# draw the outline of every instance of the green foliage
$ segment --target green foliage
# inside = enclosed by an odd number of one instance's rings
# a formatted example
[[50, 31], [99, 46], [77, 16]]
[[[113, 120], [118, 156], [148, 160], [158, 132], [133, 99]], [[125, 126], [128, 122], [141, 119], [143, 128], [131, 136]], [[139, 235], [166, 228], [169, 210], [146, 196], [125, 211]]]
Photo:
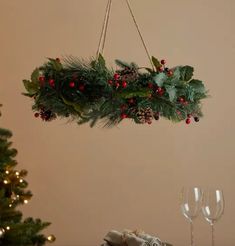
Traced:
[[[29, 218], [22, 220], [22, 212], [15, 210], [18, 205], [24, 204], [24, 201], [29, 199], [33, 196], [30, 191], [25, 190], [27, 186], [27, 182], [23, 179], [27, 175], [27, 171], [25, 170], [18, 171], [14, 169], [17, 163], [14, 158], [17, 154], [17, 150], [11, 147], [12, 143], [8, 140], [12, 137], [12, 133], [9, 130], [0, 128], [0, 228], [6, 231], [0, 239], [0, 245], [9, 246], [41, 246], [45, 244], [47, 239], [43, 234], [40, 234], [40, 231], [47, 227], [51, 223], [43, 222], [39, 219], [33, 220], [35, 219]], [[10, 226], [10, 230], [5, 229]], [[34, 75], [32, 75], [32, 79], [34, 80]], [[7, 180], [7, 183], [3, 182]], [[24, 180], [21, 182], [20, 180]]]
[[152, 61], [156, 69], [157, 69], [162, 66], [158, 59], [153, 56], [152, 57]]
[[[156, 69], [146, 68], [147, 72], [141, 72], [139, 67], [134, 63], [129, 63], [118, 60], [115, 62], [120, 69], [116, 71], [107, 67], [104, 57], [99, 55], [98, 59], [92, 59], [88, 62], [75, 57], [67, 57], [61, 62], [57, 59], [50, 59], [44, 65], [34, 71], [32, 76], [31, 81], [23, 80], [27, 93], [23, 94], [34, 98], [33, 110], [39, 112], [43, 120], [51, 121], [50, 115], [75, 120], [80, 124], [89, 123], [91, 127], [95, 126], [98, 122], [103, 122], [104, 127], [111, 127], [120, 123], [123, 119], [127, 117], [139, 124], [138, 111], [151, 108], [153, 116], [156, 112], [160, 116], [175, 122], [185, 120], [189, 114], [197, 117], [202, 116], [201, 107], [201, 100], [207, 97], [207, 92], [203, 84], [200, 80], [193, 79], [193, 68], [189, 66], [180, 66], [160, 72], [158, 67], [163, 67], [156, 57], [152, 57], [152, 61]], [[39, 73], [44, 76], [45, 82], [41, 85], [38, 80]], [[53, 80], [55, 84], [51, 85], [49, 80]], [[44, 116], [45, 112], [49, 113], [48, 117]]]
[[193, 76], [194, 68], [190, 66], [184, 66], [180, 69], [181, 79], [181, 80], [185, 81], [189, 81], [192, 77]]

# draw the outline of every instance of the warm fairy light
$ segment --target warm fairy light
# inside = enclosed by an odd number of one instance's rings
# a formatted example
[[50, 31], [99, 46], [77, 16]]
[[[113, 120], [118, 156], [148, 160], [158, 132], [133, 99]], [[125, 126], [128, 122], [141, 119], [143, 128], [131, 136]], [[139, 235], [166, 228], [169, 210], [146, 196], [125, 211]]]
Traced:
[[19, 198], [21, 196], [18, 195], [15, 197]]
[[19, 182], [22, 183], [23, 183], [23, 179], [20, 179]]
[[24, 200], [24, 203], [27, 204], [28, 204], [28, 200]]
[[5, 232], [4, 228], [0, 228], [0, 237], [2, 237], [3, 236]]
[[3, 181], [4, 184], [8, 184], [8, 181], [6, 180]]
[[17, 170], [15, 173], [18, 177], [20, 174]]
[[12, 204], [9, 204], [9, 207], [12, 207]]
[[9, 171], [8, 170], [4, 173], [9, 174]]
[[10, 230], [10, 226], [8, 226], [7, 225], [6, 230]]
[[47, 241], [51, 243], [53, 243], [56, 239], [57, 238], [53, 235], [49, 235], [47, 238]]

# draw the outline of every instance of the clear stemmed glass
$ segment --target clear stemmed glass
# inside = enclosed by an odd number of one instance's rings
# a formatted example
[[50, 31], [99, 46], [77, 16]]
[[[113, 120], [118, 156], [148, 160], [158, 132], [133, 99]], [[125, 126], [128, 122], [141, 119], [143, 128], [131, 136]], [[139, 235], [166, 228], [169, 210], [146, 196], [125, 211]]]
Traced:
[[214, 232], [214, 224], [220, 219], [224, 212], [224, 209], [225, 205], [223, 191], [218, 189], [210, 189], [203, 192], [202, 211], [205, 219], [211, 226], [211, 236], [212, 244], [210, 245], [214, 246], [215, 245]]
[[193, 224], [193, 220], [198, 216], [201, 209], [202, 199], [202, 192], [200, 188], [197, 187], [185, 188], [186, 187], [182, 188], [180, 199], [181, 205], [181, 210], [183, 214], [190, 223], [190, 230], [191, 246], [195, 246], [194, 241], [194, 235]]

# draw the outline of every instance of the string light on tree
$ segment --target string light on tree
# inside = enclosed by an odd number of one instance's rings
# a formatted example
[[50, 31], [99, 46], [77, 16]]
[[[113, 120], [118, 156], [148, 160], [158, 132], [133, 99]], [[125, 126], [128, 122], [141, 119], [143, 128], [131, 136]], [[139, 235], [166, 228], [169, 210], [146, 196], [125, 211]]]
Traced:
[[0, 238], [2, 238], [3, 237], [5, 233], [5, 229], [4, 228], [0, 228]]
[[17, 149], [11, 148], [11, 141], [8, 139], [11, 138], [12, 134], [9, 130], [0, 128], [0, 150], [1, 156], [0, 167], [2, 175], [0, 175], [1, 191], [0, 214], [0, 245], [10, 245], [14, 246], [19, 245], [38, 245], [42, 246], [46, 244], [47, 240], [47, 237], [40, 233], [44, 229], [51, 224], [47, 222], [43, 222], [39, 219], [27, 218], [23, 220], [23, 215], [19, 210], [15, 210], [18, 205], [27, 204], [32, 195], [30, 191], [26, 190], [27, 186], [27, 183], [24, 178], [27, 174], [27, 171], [25, 170], [18, 171], [14, 169], [17, 164], [16, 160], [14, 159], [17, 153]]
[[55, 242], [56, 238], [54, 235], [50, 235], [47, 237], [47, 241], [51, 243]]

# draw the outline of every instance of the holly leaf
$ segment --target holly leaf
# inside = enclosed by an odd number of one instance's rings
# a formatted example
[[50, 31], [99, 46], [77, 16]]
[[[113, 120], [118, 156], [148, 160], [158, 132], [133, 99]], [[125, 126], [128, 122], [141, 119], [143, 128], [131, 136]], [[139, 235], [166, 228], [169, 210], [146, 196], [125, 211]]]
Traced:
[[156, 57], [152, 56], [152, 61], [156, 69], [157, 69], [162, 66], [158, 59]]
[[149, 68], [145, 67], [147, 68], [143, 68], [146, 70], [151, 74], [154, 72], [153, 69]]
[[32, 72], [31, 77], [31, 81], [34, 83], [38, 83], [39, 73], [39, 69], [37, 68]]
[[29, 80], [23, 80], [24, 86], [27, 91], [29, 95], [33, 95], [37, 93], [39, 91], [40, 87], [39, 87], [38, 83], [32, 82]]
[[172, 103], [176, 97], [176, 88], [173, 86], [165, 86], [166, 92], [167, 92], [169, 96], [169, 99]]
[[63, 67], [60, 61], [57, 60], [52, 58], [48, 58], [53, 68], [57, 71], [61, 71]]
[[106, 64], [104, 57], [100, 54], [99, 53], [98, 62], [103, 68], [104, 66], [105, 68]]
[[193, 76], [194, 68], [190, 66], [183, 66], [182, 68], [181, 66], [180, 73], [181, 74], [180, 79], [184, 81], [189, 81]]
[[202, 81], [194, 79], [190, 81], [189, 84], [196, 92], [203, 93], [205, 92], [205, 87]]
[[167, 79], [168, 78], [166, 74], [164, 73], [158, 73], [160, 74], [156, 74], [153, 78], [155, 83], [160, 87], [162, 86]]

